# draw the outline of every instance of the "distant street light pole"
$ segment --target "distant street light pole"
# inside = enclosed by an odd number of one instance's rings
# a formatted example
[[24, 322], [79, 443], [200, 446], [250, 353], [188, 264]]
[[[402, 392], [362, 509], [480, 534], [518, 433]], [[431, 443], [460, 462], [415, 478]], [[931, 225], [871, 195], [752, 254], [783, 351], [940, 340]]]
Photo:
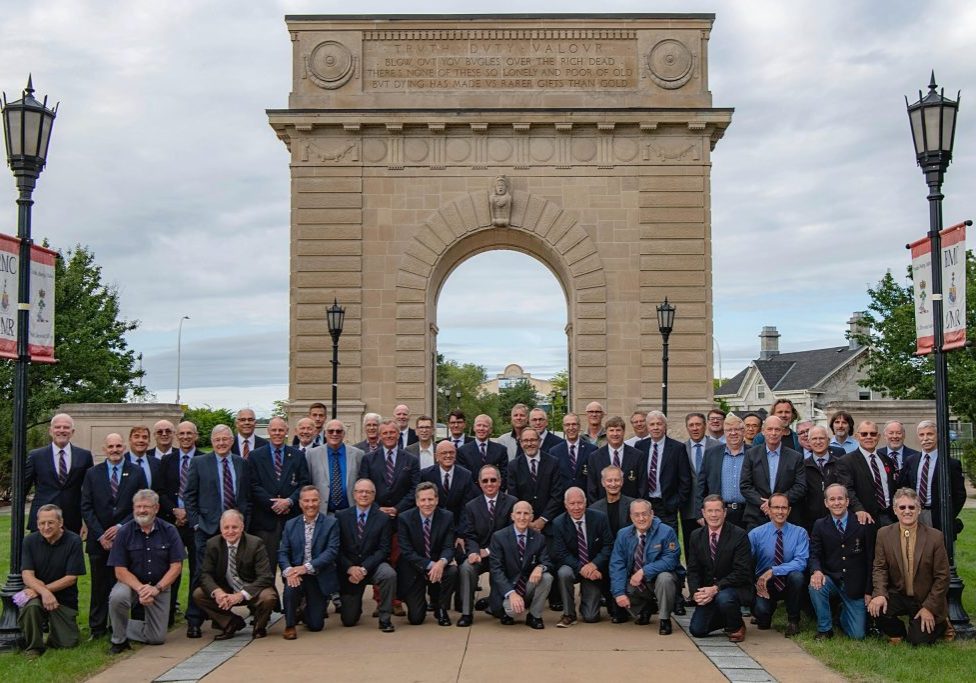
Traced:
[[182, 328], [184, 320], [190, 320], [189, 316], [183, 315], [180, 320], [178, 327], [177, 359], [176, 390], [176, 404], [180, 405], [181, 371], [181, 342]]
[[17, 622], [17, 610], [12, 597], [23, 589], [21, 553], [24, 534], [24, 511], [25, 499], [24, 472], [26, 465], [28, 386], [28, 372], [31, 359], [29, 350], [31, 227], [32, 194], [39, 176], [44, 167], [57, 106], [52, 110], [47, 108], [47, 97], [40, 103], [33, 96], [32, 78], [30, 77], [21, 99], [8, 103], [4, 93], [2, 115], [8, 163], [15, 177], [17, 189], [19, 254], [17, 328], [12, 440], [10, 562], [7, 580], [0, 593], [4, 610], [0, 618], [0, 651], [15, 649], [21, 634]]
[[719, 377], [720, 383], [724, 378], [722, 367], [722, 354], [720, 346], [717, 339], [713, 336], [713, 343], [718, 353]]
[[334, 299], [334, 304], [326, 310], [328, 327], [333, 342], [332, 373], [332, 394], [331, 399], [332, 419], [337, 419], [338, 377], [338, 369], [339, 365], [338, 352], [339, 340], [343, 330], [345, 309], [337, 304], [337, 299]]
[[662, 339], [662, 404], [661, 411], [667, 416], [668, 402], [668, 374], [669, 352], [669, 337], [672, 332], [673, 328], [676, 307], [668, 302], [667, 296], [663, 303], [657, 306], [657, 313], [659, 329]]
[[950, 567], [950, 580], [948, 592], [949, 619], [959, 638], [973, 638], [976, 634], [962, 603], [963, 583], [956, 570], [955, 553], [954, 515], [951, 508], [948, 458], [950, 457], [947, 358], [943, 350], [944, 334], [941, 232], [942, 226], [942, 185], [947, 168], [951, 161], [958, 102], [944, 97], [944, 91], [938, 92], [933, 70], [928, 93], [923, 97], [919, 90], [919, 100], [912, 105], [906, 100], [918, 165], [922, 168], [929, 191], [928, 197], [930, 220], [929, 236], [931, 252], [931, 298], [934, 329], [934, 346], [933, 350], [938, 454], [935, 473], [940, 507], [939, 523], [944, 535]]

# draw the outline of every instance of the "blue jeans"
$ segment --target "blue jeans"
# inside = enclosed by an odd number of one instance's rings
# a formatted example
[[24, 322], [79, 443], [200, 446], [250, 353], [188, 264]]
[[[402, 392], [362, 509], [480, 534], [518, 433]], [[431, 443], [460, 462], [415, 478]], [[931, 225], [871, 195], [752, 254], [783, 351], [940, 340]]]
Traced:
[[818, 624], [817, 628], [819, 632], [826, 632], [832, 630], [832, 616], [830, 603], [833, 596], [839, 596], [842, 606], [840, 618], [841, 626], [846, 634], [852, 639], [863, 640], [865, 636], [867, 616], [863, 596], [852, 598], [828, 576], [825, 575], [825, 582], [822, 588], [818, 590], [810, 586], [808, 590], [810, 598], [817, 616]]
[[773, 614], [780, 600], [785, 600], [788, 620], [792, 622], [800, 622], [801, 598], [805, 585], [805, 577], [803, 572], [795, 571], [781, 577], [786, 585], [783, 590], [774, 589], [772, 579], [767, 584], [767, 588], [770, 598], [762, 598], [756, 595], [752, 611], [759, 625], [769, 625]]
[[730, 587], [720, 590], [713, 600], [708, 604], [695, 607], [690, 623], [689, 629], [692, 636], [698, 638], [703, 638], [707, 636], [713, 631], [723, 628], [731, 632], [740, 629], [743, 625], [738, 594], [735, 588]]

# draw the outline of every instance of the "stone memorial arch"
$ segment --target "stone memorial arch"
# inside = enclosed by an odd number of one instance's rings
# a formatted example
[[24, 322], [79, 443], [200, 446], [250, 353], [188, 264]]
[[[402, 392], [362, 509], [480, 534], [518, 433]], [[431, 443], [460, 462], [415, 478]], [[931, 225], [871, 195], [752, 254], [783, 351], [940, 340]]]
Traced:
[[293, 79], [288, 109], [268, 110], [270, 124], [291, 153], [290, 403], [293, 413], [303, 413], [310, 402], [331, 397], [331, 343], [323, 311], [336, 298], [347, 310], [340, 346], [339, 415], [357, 436], [364, 411], [389, 415], [396, 403], [407, 402], [414, 415], [434, 412], [437, 298], [450, 272], [470, 256], [493, 249], [520, 250], [544, 263], [561, 284], [567, 300], [567, 358], [574, 409], [599, 399], [613, 415], [660, 406], [661, 343], [655, 306], [666, 297], [679, 307], [670, 352], [669, 408], [674, 413], [711, 404], [711, 231], [709, 209], [710, 153], [731, 121], [732, 110], [713, 108], [707, 81], [707, 48], [713, 15], [288, 16], [286, 20], [293, 46]]

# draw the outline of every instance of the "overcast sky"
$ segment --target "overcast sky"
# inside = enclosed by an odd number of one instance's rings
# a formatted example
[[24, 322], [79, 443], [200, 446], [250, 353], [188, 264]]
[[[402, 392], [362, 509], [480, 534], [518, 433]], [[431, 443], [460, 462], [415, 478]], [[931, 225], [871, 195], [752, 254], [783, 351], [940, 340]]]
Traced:
[[[105, 280], [119, 286], [124, 316], [142, 321], [129, 342], [144, 355], [147, 387], [162, 401], [175, 398], [177, 325], [184, 314], [181, 399], [194, 405], [267, 407], [287, 394], [289, 172], [287, 151], [268, 126], [265, 108], [285, 108], [291, 79], [291, 46], [283, 15], [342, 12], [348, 5], [331, 2], [130, 2], [48, 0], [6, 4], [0, 30], [0, 86], [15, 100], [30, 71], [38, 94], [62, 101], [46, 168], [35, 191], [34, 236], [64, 250], [79, 242], [93, 249]], [[464, 3], [445, 1], [410, 4], [417, 13], [586, 12], [713, 12], [717, 15], [709, 46], [709, 79], [715, 107], [735, 107], [734, 121], [712, 156], [712, 208], [715, 326], [724, 376], [731, 376], [757, 355], [761, 326], [777, 325], [783, 351], [841, 345], [850, 313], [867, 307], [866, 289], [890, 268], [901, 277], [909, 260], [904, 245], [927, 231], [926, 189], [914, 157], [903, 96], [915, 100], [933, 68], [948, 94], [963, 91], [954, 160], [945, 183], [946, 224], [972, 217], [971, 189], [976, 186], [976, 86], [970, 43], [976, 33], [976, 2], [623, 2], [474, 0]], [[439, 309], [440, 348], [449, 358], [480, 363], [493, 375], [512, 361], [543, 378], [565, 367], [565, 298], [558, 284], [543, 266], [519, 253], [495, 252], [474, 257], [456, 270], [442, 292]], [[0, 186], [8, 234], [17, 232], [13, 177]], [[400, 13], [403, 2], [364, 0], [356, 4], [357, 13]], [[473, 328], [486, 318], [500, 321], [494, 338]]]

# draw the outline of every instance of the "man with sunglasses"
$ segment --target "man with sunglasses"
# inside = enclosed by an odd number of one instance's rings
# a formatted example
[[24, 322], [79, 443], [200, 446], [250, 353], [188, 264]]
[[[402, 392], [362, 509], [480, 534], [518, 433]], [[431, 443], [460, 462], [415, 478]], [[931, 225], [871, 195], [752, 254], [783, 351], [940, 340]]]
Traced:
[[838, 460], [835, 471], [838, 482], [846, 486], [850, 500], [850, 507], [857, 517], [860, 524], [873, 524], [878, 528], [893, 523], [895, 519], [891, 507], [891, 497], [895, 489], [895, 478], [894, 467], [888, 457], [877, 452], [880, 430], [876, 423], [869, 421], [862, 421], [855, 430], [859, 443], [858, 447]]
[[156, 458], [161, 461], [163, 457], [171, 453], [173, 450], [175, 431], [174, 425], [168, 420], [160, 420], [155, 423], [153, 427], [155, 445], [147, 451], [147, 456]]
[[322, 512], [333, 517], [336, 512], [354, 505], [353, 490], [364, 454], [359, 448], [344, 443], [345, 429], [342, 421], [333, 419], [325, 424], [326, 441], [324, 445], [308, 449], [306, 456], [311, 483], [320, 491]]
[[[499, 468], [494, 465], [485, 465], [479, 471], [478, 478], [481, 494], [468, 502], [463, 509], [458, 533], [463, 536], [465, 558], [459, 567], [461, 607], [461, 616], [457, 623], [460, 628], [472, 625], [472, 605], [479, 576], [489, 570], [490, 543], [494, 532], [512, 523], [511, 512], [518, 499], [500, 490], [502, 481]], [[473, 606], [477, 609], [488, 607], [492, 615], [499, 616], [503, 613], [502, 595], [494, 592], [488, 600], [483, 598]]]
[[[894, 645], [906, 638], [911, 645], [932, 644], [945, 633], [947, 626], [947, 593], [949, 582], [949, 564], [942, 532], [918, 523], [921, 504], [915, 491], [909, 488], [901, 488], [894, 495], [894, 506], [898, 521], [878, 531], [873, 568], [873, 593], [867, 610]], [[909, 616], [907, 630], [901, 616]]]

